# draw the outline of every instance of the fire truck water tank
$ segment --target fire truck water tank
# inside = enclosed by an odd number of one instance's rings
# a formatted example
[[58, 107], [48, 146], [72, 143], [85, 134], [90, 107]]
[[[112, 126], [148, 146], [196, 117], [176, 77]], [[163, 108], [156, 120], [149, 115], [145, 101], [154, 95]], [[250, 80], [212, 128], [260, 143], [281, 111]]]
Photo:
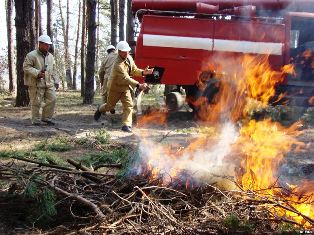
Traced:
[[272, 10], [278, 10], [283, 9], [291, 5], [295, 5], [295, 7], [303, 6], [308, 5], [309, 7], [314, 4], [314, 0], [132, 0], [132, 7], [133, 13], [140, 9], [160, 10], [171, 11], [182, 11], [197, 12], [197, 4], [201, 3], [215, 6], [219, 6], [219, 9], [224, 9], [248, 5], [256, 6], [258, 10], [259, 9]]

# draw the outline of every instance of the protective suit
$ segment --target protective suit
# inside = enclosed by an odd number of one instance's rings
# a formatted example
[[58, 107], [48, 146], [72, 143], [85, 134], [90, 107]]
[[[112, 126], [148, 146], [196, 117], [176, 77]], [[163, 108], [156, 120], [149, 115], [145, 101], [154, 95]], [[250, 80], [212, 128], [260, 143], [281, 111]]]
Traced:
[[107, 102], [108, 89], [107, 87], [108, 79], [110, 75], [112, 68], [112, 67], [117, 56], [117, 53], [113, 52], [112, 52], [108, 54], [102, 63], [100, 68], [99, 71], [99, 76], [100, 82], [102, 85], [101, 90], [103, 104]]
[[143, 76], [143, 70], [138, 68], [135, 64], [131, 56], [129, 54], [126, 59], [124, 59], [118, 55], [115, 60], [108, 82], [108, 92], [107, 103], [99, 107], [99, 112], [104, 113], [113, 109], [118, 101], [121, 100], [123, 108], [122, 121], [123, 126], [131, 127], [132, 125], [133, 102], [132, 97], [132, 90], [140, 83], [137, 81], [130, 77], [133, 76]]
[[[48, 123], [52, 123], [51, 121], [52, 115], [53, 117], [56, 101], [56, 97], [55, 86], [59, 82], [54, 74], [55, 66], [54, 59], [53, 55], [47, 52], [45, 56], [39, 49], [37, 49], [27, 54], [23, 64], [24, 76], [24, 83], [28, 88], [29, 95], [31, 107], [31, 119], [33, 125], [39, 124], [43, 121]], [[44, 71], [44, 77], [40, 78], [37, 76]], [[42, 113], [40, 116], [40, 110], [42, 107]]]

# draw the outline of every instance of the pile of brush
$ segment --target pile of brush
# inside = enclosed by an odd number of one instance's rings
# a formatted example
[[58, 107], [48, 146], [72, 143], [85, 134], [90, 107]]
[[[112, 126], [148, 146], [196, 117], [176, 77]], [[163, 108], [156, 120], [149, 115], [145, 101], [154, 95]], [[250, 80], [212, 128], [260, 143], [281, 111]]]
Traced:
[[[60, 224], [49, 230], [51, 234], [59, 234], [63, 232], [75, 234], [79, 232], [83, 234], [192, 234], [253, 233], [261, 233], [277, 231], [298, 230], [308, 229], [314, 226], [313, 218], [309, 218], [291, 207], [288, 202], [278, 196], [271, 199], [264, 197], [261, 193], [244, 191], [239, 185], [239, 190], [223, 191], [213, 185], [205, 185], [189, 187], [182, 184], [175, 184], [176, 187], [165, 186], [161, 185], [161, 180], [149, 181], [149, 175], [143, 176], [130, 177], [113, 174], [115, 168], [122, 167], [118, 164], [114, 165], [102, 165], [97, 171], [89, 169], [74, 161], [69, 160], [69, 167], [52, 164], [47, 164], [27, 159], [16, 158], [0, 163], [0, 182], [7, 182], [7, 188], [2, 188], [2, 193], [15, 194], [24, 194], [31, 191], [29, 186], [37, 184], [37, 190], [45, 194], [46, 198], [54, 198], [54, 207], [62, 202], [63, 207], [56, 210], [55, 217], [68, 213], [73, 220], [81, 220], [80, 225], [67, 226]], [[288, 212], [293, 212], [302, 217], [302, 222], [293, 221], [287, 217], [276, 214], [276, 208], [284, 209]], [[49, 190], [54, 196], [46, 197]], [[307, 202], [313, 203], [313, 199]]]

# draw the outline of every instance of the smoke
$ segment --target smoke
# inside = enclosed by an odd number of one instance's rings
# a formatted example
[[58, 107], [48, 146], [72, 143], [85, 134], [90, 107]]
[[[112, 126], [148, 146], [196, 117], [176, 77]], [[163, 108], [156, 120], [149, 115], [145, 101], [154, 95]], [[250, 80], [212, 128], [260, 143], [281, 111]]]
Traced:
[[234, 174], [234, 164], [231, 162], [226, 160], [227, 156], [230, 154], [232, 145], [235, 143], [238, 137], [238, 132], [235, 126], [231, 123], [224, 123], [220, 129], [218, 135], [214, 138], [205, 135], [200, 137], [202, 140], [198, 142], [200, 146], [195, 145], [195, 140], [190, 141], [193, 147], [189, 145], [182, 149], [182, 146], [176, 147], [176, 142], [168, 143], [168, 146], [145, 139], [144, 138], [140, 144], [139, 153], [140, 158], [132, 168], [132, 172], [138, 175], [145, 175], [149, 170], [154, 178], [162, 179], [163, 184], [168, 185], [178, 181], [179, 182], [191, 182], [199, 184], [210, 184], [217, 183], [222, 188], [230, 188], [232, 184], [227, 178], [233, 178]]

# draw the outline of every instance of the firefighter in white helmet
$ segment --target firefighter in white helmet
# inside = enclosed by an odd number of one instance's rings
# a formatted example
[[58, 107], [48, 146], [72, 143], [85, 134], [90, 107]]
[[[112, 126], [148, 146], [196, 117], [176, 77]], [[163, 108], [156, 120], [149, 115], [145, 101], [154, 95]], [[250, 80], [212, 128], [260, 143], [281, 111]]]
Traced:
[[115, 53], [115, 48], [113, 45], [109, 45], [106, 49], [107, 55], [103, 61], [102, 62], [98, 74], [99, 72], [99, 77], [101, 88], [102, 102], [105, 103], [107, 102], [107, 86], [108, 78], [110, 74], [114, 61], [117, 56], [117, 53]]
[[[38, 39], [38, 48], [28, 53], [25, 59], [23, 64], [24, 78], [24, 85], [28, 86], [28, 91], [30, 100], [31, 110], [31, 120], [33, 125], [39, 125], [43, 124], [48, 125], [54, 125], [52, 118], [54, 112], [56, 101], [56, 94], [55, 90], [59, 88], [59, 83], [55, 71], [55, 65], [54, 58], [52, 54], [48, 52], [49, 49], [52, 44], [51, 38], [47, 35], [41, 35]], [[41, 115], [40, 112], [41, 108], [42, 110]]]
[[132, 78], [132, 76], [144, 76], [153, 73], [153, 69], [145, 68], [145, 70], [139, 69], [135, 64], [132, 58], [129, 54], [129, 52], [131, 49], [129, 45], [126, 41], [120, 41], [117, 45], [118, 55], [114, 63], [108, 82], [108, 95], [106, 104], [101, 105], [96, 111], [94, 115], [94, 119], [97, 120], [100, 118], [101, 114], [113, 109], [118, 101], [121, 100], [123, 108], [122, 121], [122, 131], [128, 132], [132, 132], [132, 123], [133, 103], [131, 91], [136, 87], [144, 91], [148, 87], [146, 83], [141, 84], [137, 81]]

